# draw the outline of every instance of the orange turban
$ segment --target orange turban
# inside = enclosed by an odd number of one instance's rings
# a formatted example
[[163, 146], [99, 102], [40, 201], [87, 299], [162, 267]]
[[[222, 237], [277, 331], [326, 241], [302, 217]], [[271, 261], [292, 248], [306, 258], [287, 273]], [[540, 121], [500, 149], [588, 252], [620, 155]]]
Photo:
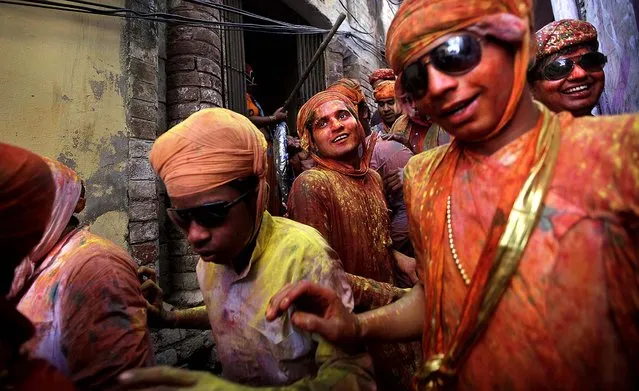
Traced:
[[386, 68], [381, 68], [373, 71], [369, 77], [369, 82], [372, 87], [375, 87], [377, 82], [387, 80], [393, 81], [397, 79], [392, 69]]
[[6, 144], [0, 143], [0, 252], [3, 260], [0, 264], [0, 296], [4, 296], [10, 287], [13, 277], [13, 270], [41, 239], [50, 216], [56, 189], [49, 167], [41, 157], [24, 149]]
[[261, 132], [244, 116], [226, 109], [218, 108], [211, 108], [196, 112], [158, 138], [154, 144], [149, 157], [153, 168], [165, 183], [169, 197], [182, 197], [201, 193], [224, 185], [237, 179], [255, 176], [259, 177], [258, 201], [256, 223], [260, 222], [265, 208], [268, 191], [266, 178], [267, 164], [267, 143]]
[[[388, 59], [399, 80], [405, 67], [417, 60], [426, 53], [432, 43], [446, 34], [465, 29], [474, 29], [483, 34], [494, 36], [500, 40], [519, 44], [515, 57], [513, 87], [507, 107], [498, 125], [492, 134], [496, 133], [512, 118], [526, 83], [526, 73], [530, 56], [531, 29], [532, 25], [531, 10], [532, 0], [405, 0], [399, 8], [387, 34], [386, 54]], [[401, 83], [397, 83], [398, 96], [403, 97]]]
[[313, 159], [321, 166], [337, 171], [346, 175], [357, 176], [365, 175], [368, 169], [368, 165], [372, 151], [376, 142], [376, 136], [371, 136], [368, 145], [364, 146], [363, 154], [359, 169], [355, 169], [349, 168], [337, 162], [325, 159], [315, 154], [311, 147], [314, 143], [309, 127], [311, 126], [315, 111], [318, 108], [324, 103], [337, 100], [343, 102], [348, 110], [351, 112], [357, 121], [360, 140], [364, 141], [366, 137], [362, 125], [357, 116], [357, 111], [354, 104], [350, 98], [335, 90], [326, 90], [316, 94], [312, 97], [300, 108], [297, 118], [297, 129], [300, 140], [301, 147], [305, 150], [310, 152]]
[[379, 82], [377, 86], [374, 91], [374, 97], [376, 101], [390, 99], [395, 97], [395, 81], [384, 80], [384, 81]]
[[366, 99], [361, 89], [359, 82], [353, 79], [346, 78], [342, 78], [328, 87], [326, 91], [333, 91], [338, 92], [347, 97], [354, 105], [357, 113], [358, 105]]

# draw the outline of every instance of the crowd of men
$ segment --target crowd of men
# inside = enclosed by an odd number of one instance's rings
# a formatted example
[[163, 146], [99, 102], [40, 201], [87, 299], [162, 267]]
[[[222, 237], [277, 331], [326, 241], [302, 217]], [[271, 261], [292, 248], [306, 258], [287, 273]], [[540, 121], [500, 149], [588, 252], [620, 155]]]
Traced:
[[[0, 305], [5, 325], [0, 342], [0, 387], [13, 390], [138, 389], [240, 390], [258, 388], [301, 390], [440, 390], [639, 389], [639, 115], [592, 116], [604, 86], [606, 56], [598, 51], [597, 30], [585, 21], [559, 20], [532, 34], [530, 0], [407, 0], [402, 3], [388, 31], [386, 53], [391, 69], [378, 69], [369, 77], [377, 108], [372, 114], [357, 80], [343, 78], [308, 100], [297, 113], [297, 136], [290, 139], [296, 177], [284, 209], [276, 196], [269, 127], [288, 117], [284, 108], [267, 117], [249, 90], [247, 116], [217, 107], [196, 112], [155, 140], [149, 159], [170, 197], [169, 219], [181, 229], [200, 259], [196, 271], [205, 306], [166, 312], [153, 270], [136, 266], [125, 250], [90, 232], [74, 217], [86, 204], [83, 182], [71, 168], [14, 146], [0, 143], [0, 238], [2, 295]], [[212, 329], [223, 376], [154, 365], [147, 327]]]

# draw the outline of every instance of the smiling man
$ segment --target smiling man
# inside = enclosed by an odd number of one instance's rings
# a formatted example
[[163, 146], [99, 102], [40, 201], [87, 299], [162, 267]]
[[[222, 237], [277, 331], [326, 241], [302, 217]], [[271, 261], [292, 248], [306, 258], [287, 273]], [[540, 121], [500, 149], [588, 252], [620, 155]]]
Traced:
[[[349, 279], [354, 291], [356, 311], [366, 310], [390, 303], [395, 298], [393, 286], [399, 285], [403, 276], [415, 278], [413, 267], [414, 259], [392, 250], [388, 210], [385, 200], [380, 176], [369, 168], [369, 161], [377, 140], [375, 133], [365, 141], [363, 128], [357, 117], [357, 112], [350, 98], [333, 91], [324, 91], [313, 96], [299, 111], [297, 125], [303, 148], [309, 150], [317, 164], [315, 168], [306, 171], [295, 180], [289, 198], [289, 214], [292, 219], [316, 228], [324, 236], [339, 255], [346, 271], [352, 275], [363, 277], [360, 281]], [[419, 345], [369, 346], [374, 362], [379, 386], [383, 390], [402, 390], [411, 388], [406, 374], [415, 368], [419, 355]], [[412, 286], [411, 281], [406, 281], [408, 286]]]
[[604, 67], [607, 61], [606, 56], [598, 51], [597, 31], [593, 25], [584, 21], [567, 19], [553, 22], [545, 26], [536, 33], [537, 49], [537, 59], [536, 64], [529, 72], [528, 80], [531, 84], [534, 97], [555, 112], [568, 111], [575, 116], [591, 115], [592, 110], [597, 104], [604, 89], [605, 79]]
[[[225, 109], [217, 108], [199, 111], [171, 129], [156, 141], [150, 155], [151, 164], [164, 182], [173, 207], [168, 209], [168, 216], [185, 234], [194, 251], [201, 257], [197, 266], [197, 276], [206, 307], [192, 310], [176, 311], [164, 319], [167, 326], [187, 328], [210, 325], [225, 379], [247, 386], [291, 386], [295, 389], [371, 389], [375, 387], [369, 355], [362, 353], [349, 356], [336, 347], [307, 333], [294, 329], [288, 319], [275, 323], [267, 323], [264, 316], [268, 301], [275, 292], [290, 283], [306, 280], [337, 290], [346, 308], [353, 308], [352, 294], [338, 258], [316, 230], [285, 218], [273, 217], [265, 210], [268, 197], [267, 174], [267, 144], [263, 135], [246, 117]], [[122, 377], [123, 386], [132, 389], [159, 385], [229, 390], [244, 389], [206, 373], [152, 369], [147, 371], [134, 371]]]
[[639, 390], [639, 271], [639, 115], [574, 118], [570, 112], [555, 113], [534, 101], [525, 77], [531, 50], [532, 0], [404, 0], [389, 29], [386, 52], [404, 93], [411, 99], [420, 115], [429, 116], [455, 138], [451, 143], [417, 155], [406, 166], [404, 187], [411, 235], [421, 281], [404, 299], [378, 310], [356, 315], [342, 311], [331, 293], [306, 282], [286, 289], [273, 299], [267, 315], [271, 319], [301, 296], [321, 298], [322, 310], [315, 313], [294, 312], [293, 324], [334, 341], [395, 341], [422, 334], [424, 365], [416, 378], [422, 390], [600, 390]]

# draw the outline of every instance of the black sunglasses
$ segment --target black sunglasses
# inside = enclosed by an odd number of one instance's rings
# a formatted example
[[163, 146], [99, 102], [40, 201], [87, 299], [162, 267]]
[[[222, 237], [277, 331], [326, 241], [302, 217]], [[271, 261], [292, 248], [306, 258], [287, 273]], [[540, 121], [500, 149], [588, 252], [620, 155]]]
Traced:
[[539, 75], [546, 80], [554, 81], [563, 79], [569, 76], [573, 71], [575, 64], [579, 65], [586, 72], [601, 72], [607, 62], [607, 57], [603, 54], [599, 52], [589, 52], [580, 56], [571, 58], [562, 58], [554, 60], [546, 65], [540, 70]]
[[482, 57], [481, 39], [469, 34], [462, 34], [453, 36], [427, 53], [419, 59], [405, 68], [402, 74], [401, 80], [402, 86], [406, 92], [413, 98], [420, 98], [426, 95], [428, 88], [428, 73], [426, 65], [430, 63], [440, 71], [453, 76], [465, 74], [478, 65]]
[[228, 215], [231, 208], [252, 193], [256, 189], [251, 189], [235, 199], [231, 201], [217, 201], [190, 208], [179, 209], [173, 208], [167, 208], [167, 212], [172, 221], [184, 229], [188, 229], [192, 221], [206, 228], [214, 228], [219, 226], [224, 222]]

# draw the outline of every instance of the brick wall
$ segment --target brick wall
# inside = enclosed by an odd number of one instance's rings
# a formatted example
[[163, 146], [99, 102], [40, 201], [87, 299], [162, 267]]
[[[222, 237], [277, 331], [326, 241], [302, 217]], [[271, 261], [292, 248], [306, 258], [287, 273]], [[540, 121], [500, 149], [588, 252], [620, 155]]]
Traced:
[[[185, 119], [191, 114], [205, 108], [222, 107], [222, 81], [220, 64], [221, 42], [217, 29], [204, 27], [184, 26], [166, 26], [164, 48], [160, 49], [160, 72], [165, 74], [165, 96], [160, 99], [159, 105], [165, 116], [165, 125], [159, 129], [159, 135], [169, 128]], [[203, 304], [195, 272], [198, 257], [192, 253], [188, 242], [176, 226], [162, 212], [159, 218], [160, 224], [160, 264], [164, 264], [167, 271], [161, 278], [166, 302], [178, 308], [189, 308]], [[210, 332], [194, 330], [160, 330], [152, 334], [153, 342], [156, 349], [156, 362], [168, 365], [185, 366], [194, 369], [207, 369], [215, 372], [219, 371]], [[219, 20], [219, 14], [216, 9], [177, 0], [169, 0], [166, 5], [169, 12], [188, 17], [209, 20]], [[163, 211], [169, 203], [165, 189], [160, 186], [158, 198]]]

